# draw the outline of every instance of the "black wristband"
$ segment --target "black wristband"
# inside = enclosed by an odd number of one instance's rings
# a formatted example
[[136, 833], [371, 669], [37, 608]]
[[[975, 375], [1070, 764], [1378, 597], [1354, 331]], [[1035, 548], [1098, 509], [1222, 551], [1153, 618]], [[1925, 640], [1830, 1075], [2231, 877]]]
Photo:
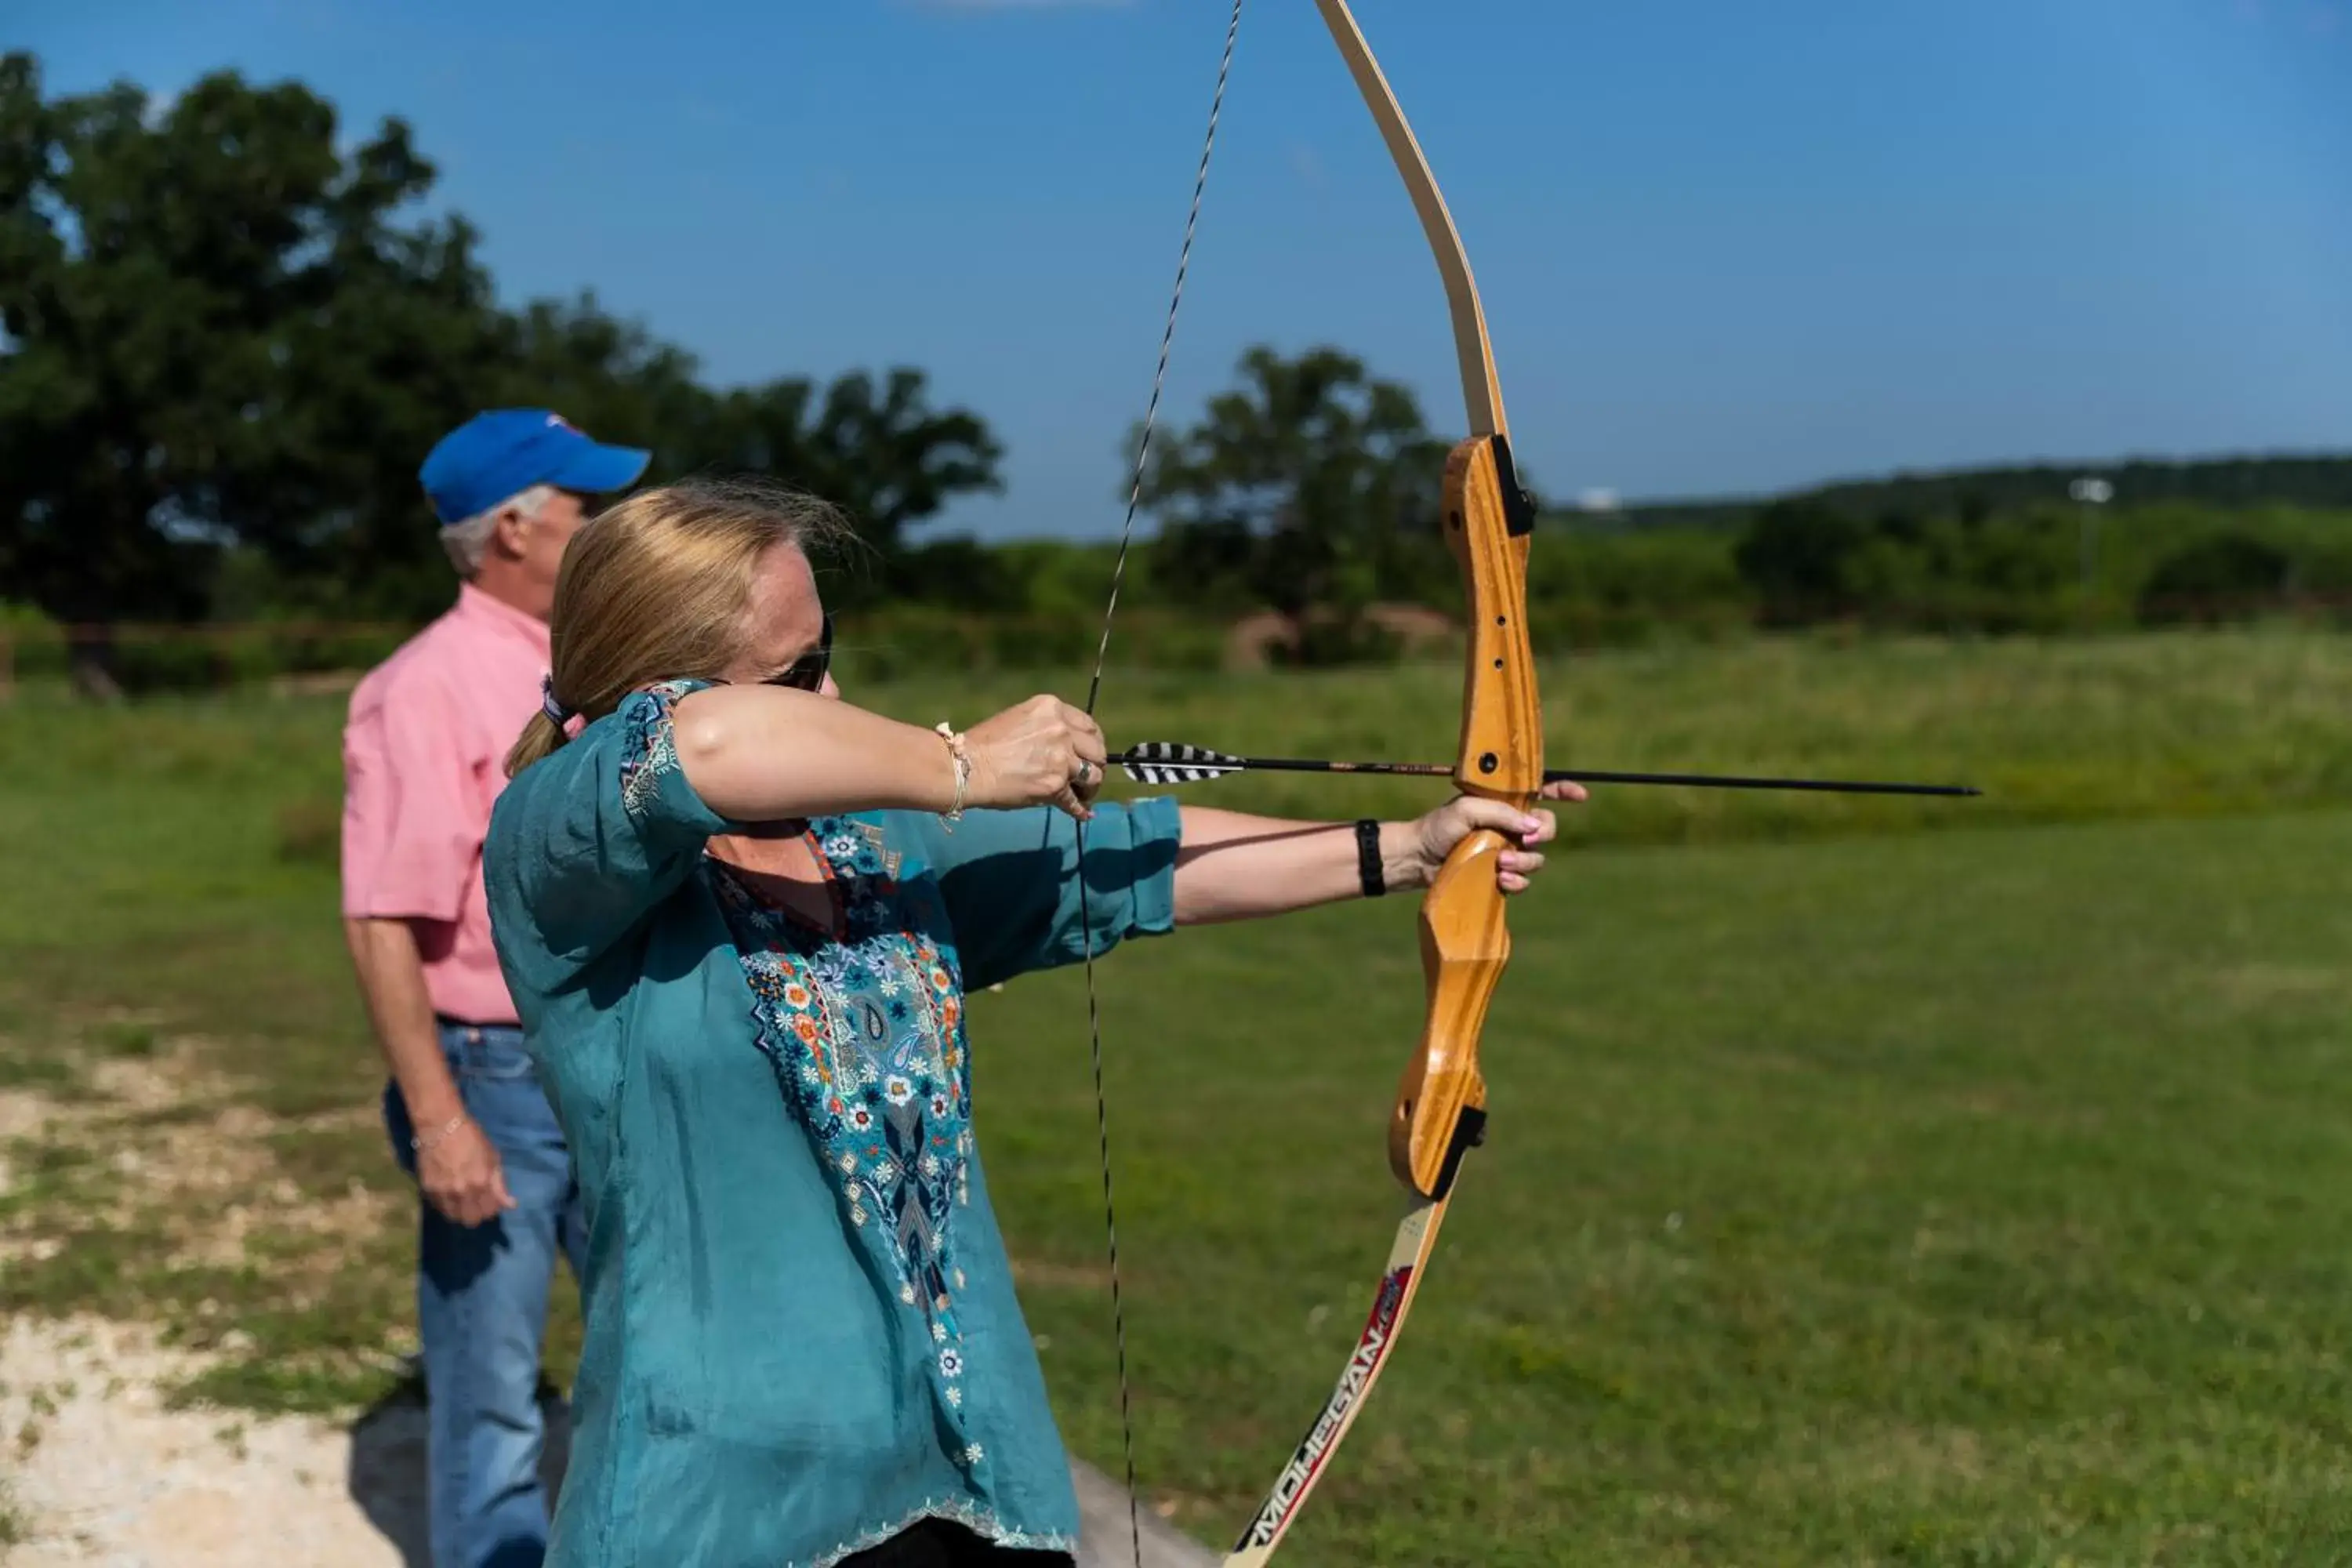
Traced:
[[1381, 823], [1373, 818], [1357, 821], [1354, 828], [1358, 850], [1360, 875], [1363, 897], [1379, 898], [1386, 892], [1380, 841]]

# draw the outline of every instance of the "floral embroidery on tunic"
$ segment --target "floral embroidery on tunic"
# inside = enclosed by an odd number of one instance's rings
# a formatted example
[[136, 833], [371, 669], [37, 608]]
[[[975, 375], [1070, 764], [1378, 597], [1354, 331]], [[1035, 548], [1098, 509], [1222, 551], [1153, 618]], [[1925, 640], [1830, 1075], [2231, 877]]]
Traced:
[[[748, 983], [740, 1011], [793, 1127], [774, 1127], [766, 1167], [793, 1187], [793, 1242], [850, 1248], [864, 1268], [828, 1276], [853, 1295], [817, 1303], [866, 1319], [865, 1290], [891, 1323], [873, 1352], [897, 1363], [888, 1405], [908, 1448], [894, 1476], [843, 1475], [831, 1451], [814, 1458], [811, 1487], [758, 1500], [730, 1538], [770, 1540], [780, 1520], [795, 1532], [786, 1554], [805, 1568], [820, 1568], [888, 1540], [926, 1517], [956, 1521], [1006, 1548], [1074, 1552], [1077, 1545], [1058, 1456], [1050, 1443], [1052, 1418], [1008, 1356], [1024, 1347], [995, 1338], [997, 1294], [968, 1295], [958, 1247], [993, 1258], [992, 1228], [971, 1190], [975, 1163], [962, 973], [938, 874], [917, 856], [911, 875], [878, 822], [846, 817], [816, 819], [807, 832], [832, 900], [829, 921], [805, 920], [765, 898], [761, 880], [693, 850], [699, 833], [727, 830], [698, 807], [684, 775], [670, 721], [675, 701], [707, 682], [676, 681], [648, 686], [597, 739], [605, 752], [603, 790], [616, 790], [625, 827], [606, 816], [604, 795], [593, 823], [567, 822], [669, 899], [660, 941], [682, 931], [695, 958], [693, 1007], [714, 973], [731, 990], [730, 960]], [[660, 1017], [659, 1026], [684, 1029], [695, 1068], [730, 1076], [737, 1094], [753, 1065], [738, 1026], [720, 1021], [715, 1044], [700, 1013]], [[770, 1247], [730, 1289], [793, 1290], [789, 1258]], [[609, 1462], [582, 1505], [605, 1525], [631, 1511]], [[739, 1184], [724, 1194], [730, 1223], [761, 1226]], [[832, 1197], [793, 1183], [805, 1146]], [[624, 1400], [655, 1375], [611, 1369]], [[682, 1531], [697, 1522], [681, 1517], [660, 1527]], [[624, 1436], [642, 1424], [623, 1416]]]
[[[838, 940], [811, 929], [758, 899], [726, 866], [713, 863], [713, 878], [753, 995], [757, 1042], [835, 1180], [848, 1220], [891, 1270], [901, 1305], [918, 1313], [932, 1346], [931, 1369], [939, 1398], [960, 1426], [965, 1370], [954, 1293], [963, 1282], [953, 1262], [952, 1212], [969, 1202], [970, 1098], [960, 978], [951, 961], [921, 929], [909, 896], [889, 874], [895, 864], [860, 824], [822, 818], [810, 826], [810, 839], [833, 880], [843, 927]], [[981, 1462], [978, 1444], [962, 1450], [967, 1466]]]
[[[706, 862], [752, 995], [756, 1042], [835, 1180], [850, 1224], [896, 1279], [900, 1305], [919, 1314], [930, 1348], [931, 1382], [950, 1425], [962, 1428], [964, 1362], [954, 1294], [964, 1283], [953, 1261], [952, 1213], [970, 1202], [971, 1110], [961, 978], [954, 961], [926, 933], [922, 894], [897, 880], [901, 858], [886, 850], [879, 827], [843, 817], [811, 822], [807, 837], [834, 890], [839, 934], [817, 931], [769, 905], [723, 862]], [[679, 768], [669, 716], [677, 700], [698, 683], [666, 681], [646, 689], [653, 702], [631, 706], [620, 778], [625, 809], [643, 816], [667, 776]], [[968, 1439], [950, 1452], [971, 1471], [984, 1460], [982, 1447]]]
[[652, 703], [628, 705], [621, 761], [620, 791], [624, 807], [633, 817], [643, 818], [664, 776], [679, 769], [671, 717], [676, 701], [700, 683], [688, 681], [669, 681], [647, 687], [645, 693], [655, 700]]

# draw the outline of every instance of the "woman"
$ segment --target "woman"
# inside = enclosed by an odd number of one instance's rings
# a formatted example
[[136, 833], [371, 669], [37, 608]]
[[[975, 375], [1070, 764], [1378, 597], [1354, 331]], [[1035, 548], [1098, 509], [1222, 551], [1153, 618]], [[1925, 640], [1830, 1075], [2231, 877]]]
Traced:
[[[828, 670], [831, 639], [805, 551], [837, 526], [816, 502], [740, 487], [688, 485], [637, 494], [586, 526], [568, 552], [555, 595], [547, 709], [517, 742], [484, 856], [500, 960], [576, 1159], [589, 1224], [573, 1450], [553, 1530], [551, 1563], [737, 1565], [1068, 1563], [1078, 1523], [1067, 1470], [972, 1140], [964, 992], [1184, 924], [1264, 916], [1373, 890], [1350, 825], [1300, 825], [1153, 801], [1095, 806], [1106, 742], [1086, 713], [1043, 696], [958, 731], [900, 723], [843, 703]], [[1422, 887], [1455, 843], [1478, 827], [1548, 841], [1553, 818], [1465, 796], [1414, 822], [1377, 826], [1379, 875], [1391, 889]], [[1500, 857], [1504, 889], [1522, 889], [1543, 858], [1531, 847]], [[1076, 822], [1084, 819], [1087, 890], [1077, 889]]]

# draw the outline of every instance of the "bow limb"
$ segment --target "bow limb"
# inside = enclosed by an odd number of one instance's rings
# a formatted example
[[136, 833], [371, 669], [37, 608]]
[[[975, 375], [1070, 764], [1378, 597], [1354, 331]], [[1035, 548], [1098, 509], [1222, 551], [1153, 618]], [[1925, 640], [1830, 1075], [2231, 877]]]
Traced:
[[[1364, 1329], [1328, 1400], [1227, 1557], [1225, 1568], [1257, 1568], [1268, 1562], [1360, 1413], [1400, 1336], [1449, 1205], [1465, 1154], [1482, 1142], [1487, 1115], [1478, 1050], [1486, 1015], [1511, 951], [1497, 863], [1507, 842], [1498, 834], [1479, 831], [1457, 844], [1423, 897], [1419, 922], [1427, 1004], [1422, 1040], [1405, 1069], [1391, 1114], [1389, 1142], [1391, 1170], [1411, 1193]], [[1474, 437], [1457, 447], [1448, 471], [1448, 536], [1462, 564], [1472, 626], [1458, 784], [1465, 790], [1531, 805], [1541, 782], [1540, 719], [1524, 625], [1525, 537], [1509, 535], [1488, 439]]]
[[1318, 7], [1380, 130], [1420, 217], [1444, 281], [1449, 303], [1470, 435], [1507, 435], [1504, 406], [1485, 319], [1466, 253], [1434, 177], [1397, 100], [1345, 0], [1317, 0]]
[[[1324, 1473], [1385, 1365], [1426, 1270], [1465, 1154], [1484, 1139], [1486, 1090], [1477, 1054], [1488, 1006], [1511, 950], [1497, 864], [1509, 841], [1483, 830], [1457, 844], [1423, 897], [1419, 921], [1427, 1003], [1422, 1039], [1401, 1080], [1388, 1134], [1391, 1170], [1411, 1194], [1365, 1328], [1330, 1398], [1225, 1562], [1227, 1568], [1256, 1568], [1266, 1563]], [[1420, 216], [1448, 296], [1469, 433], [1448, 455], [1442, 528], [1462, 576], [1468, 634], [1456, 787], [1529, 808], [1543, 784], [1543, 734], [1535, 665], [1526, 621], [1526, 568], [1535, 508], [1517, 480], [1490, 340], [1465, 250], [1416, 138], [1344, 0], [1316, 3], [1381, 132]]]
[[1447, 1205], [1444, 1200], [1414, 1202], [1399, 1226], [1367, 1322], [1328, 1403], [1297, 1448], [1255, 1517], [1223, 1561], [1224, 1568], [1258, 1568], [1266, 1563], [1357, 1416], [1382, 1369], [1423, 1276], [1423, 1268], [1433, 1248]]

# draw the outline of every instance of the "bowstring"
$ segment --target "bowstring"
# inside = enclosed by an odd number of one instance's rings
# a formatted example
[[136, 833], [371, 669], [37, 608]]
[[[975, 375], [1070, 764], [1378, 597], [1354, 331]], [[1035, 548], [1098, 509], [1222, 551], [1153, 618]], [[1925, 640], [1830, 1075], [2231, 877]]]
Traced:
[[[1244, 0], [1234, 0], [1183, 235], [1151, 389], [1143, 423], [1086, 708], [1090, 718], [1096, 713], [1107, 662], [1108, 649], [1148, 467], [1152, 437], [1169, 369], [1172, 342], [1234, 52]], [[1116, 1223], [1113, 1178], [1091, 910], [1086, 870], [1086, 826], [1082, 819], [1076, 826], [1076, 849], [1082, 931], [1085, 934], [1085, 971], [1114, 1332], [1125, 1484], [1134, 1563], [1141, 1568], [1142, 1556], [1128, 1356]]]

